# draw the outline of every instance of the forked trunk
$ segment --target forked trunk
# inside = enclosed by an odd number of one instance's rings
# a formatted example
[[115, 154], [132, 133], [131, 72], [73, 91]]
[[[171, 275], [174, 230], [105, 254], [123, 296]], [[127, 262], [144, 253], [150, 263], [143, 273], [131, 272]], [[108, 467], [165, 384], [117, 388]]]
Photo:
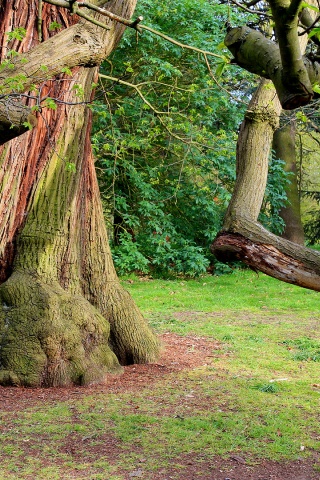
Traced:
[[[0, 383], [35, 386], [49, 386], [87, 383], [102, 380], [106, 372], [120, 369], [120, 364], [154, 361], [160, 348], [156, 339], [129, 295], [121, 286], [114, 270], [105, 228], [90, 143], [91, 113], [85, 103], [92, 98], [92, 84], [97, 78], [97, 67], [75, 67], [71, 76], [62, 75], [42, 86], [42, 94], [59, 100], [56, 109], [43, 109], [35, 129], [4, 145], [0, 159], [1, 202], [0, 207], [0, 257], [1, 275], [0, 300], [3, 308], [0, 314]], [[29, 48], [37, 42], [37, 1], [26, 2], [15, 2], [16, 11], [12, 9], [12, 3], [8, 1], [0, 9], [5, 32], [11, 30], [11, 22], [27, 28], [27, 37], [20, 48]], [[44, 41], [50, 35], [49, 24], [54, 21], [68, 28], [70, 16], [62, 9], [45, 4], [43, 11], [42, 36]], [[115, 0], [109, 3], [108, 8], [130, 19], [135, 2]], [[119, 39], [122, 29], [119, 25], [113, 25], [109, 32], [101, 31], [110, 53]]]

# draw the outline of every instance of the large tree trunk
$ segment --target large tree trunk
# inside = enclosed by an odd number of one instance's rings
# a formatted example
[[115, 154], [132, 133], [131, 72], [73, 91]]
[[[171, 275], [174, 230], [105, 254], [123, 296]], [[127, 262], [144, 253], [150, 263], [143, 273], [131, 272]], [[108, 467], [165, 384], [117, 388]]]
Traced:
[[[158, 343], [130, 296], [120, 285], [113, 266], [102, 211], [90, 143], [91, 111], [83, 104], [69, 105], [79, 102], [76, 85], [80, 85], [84, 91], [82, 100], [87, 101], [92, 97], [92, 85], [97, 75], [97, 68], [75, 67], [71, 76], [61, 76], [43, 86], [42, 92], [60, 100], [56, 110], [44, 109], [35, 129], [4, 145], [0, 158], [1, 201], [0, 206], [0, 259], [1, 273], [0, 300], [3, 308], [0, 314], [0, 383], [35, 386], [67, 385], [73, 383], [83, 384], [102, 380], [106, 372], [120, 369], [120, 364], [152, 361], [158, 356]], [[16, 1], [14, 11], [9, 0], [1, 8], [1, 24], [4, 32], [9, 31], [9, 25], [27, 27], [27, 37], [20, 47], [28, 49], [37, 42], [37, 2]], [[50, 36], [49, 25], [54, 20], [67, 28], [75, 19], [62, 9], [45, 4], [43, 12], [42, 34], [44, 41]], [[97, 27], [106, 47], [106, 53], [111, 52], [120, 38], [123, 28], [114, 23], [108, 32]], [[130, 18], [136, 2], [115, 0], [108, 3], [108, 8], [121, 15]]]
[[300, 199], [298, 187], [296, 161], [296, 147], [295, 142], [296, 126], [294, 121], [276, 130], [273, 139], [273, 147], [276, 157], [284, 161], [284, 170], [291, 173], [285, 188], [288, 202], [285, 206], [280, 209], [279, 215], [283, 219], [285, 226], [282, 236], [284, 238], [300, 245], [304, 245], [304, 232], [301, 217]]

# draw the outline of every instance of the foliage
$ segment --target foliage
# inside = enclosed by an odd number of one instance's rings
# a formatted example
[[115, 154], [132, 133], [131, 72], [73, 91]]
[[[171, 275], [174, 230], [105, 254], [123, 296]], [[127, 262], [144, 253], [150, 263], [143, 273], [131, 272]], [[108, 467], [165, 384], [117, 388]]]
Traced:
[[261, 384], [253, 385], [253, 387], [252, 388], [261, 392], [268, 393], [276, 393], [279, 391], [279, 387], [277, 384], [273, 383], [265, 383]]
[[[305, 233], [308, 243], [312, 245], [319, 244], [320, 240], [320, 212], [319, 207], [308, 212], [307, 213], [308, 217], [309, 217], [304, 226]], [[308, 191], [303, 193], [304, 195], [316, 201], [320, 206], [320, 192], [316, 191]]]
[[287, 340], [282, 343], [292, 352], [292, 358], [297, 361], [301, 362], [302, 361], [309, 361], [320, 362], [320, 342], [309, 337], [304, 337], [293, 340]]
[[[95, 110], [95, 122], [93, 143], [104, 200], [107, 220], [113, 225], [112, 246], [115, 264], [120, 273], [136, 270], [164, 275], [173, 273], [193, 276], [203, 273], [214, 262], [208, 247], [221, 227], [224, 213], [232, 192], [235, 175], [235, 156], [236, 136], [246, 105], [241, 101], [246, 98], [246, 90], [252, 86], [251, 76], [240, 70], [231, 72], [224, 68], [223, 85], [233, 92], [230, 97], [217, 83], [215, 74], [221, 74], [225, 62], [210, 60], [210, 71], [201, 55], [183, 49], [161, 38], [144, 32], [137, 42], [135, 32], [127, 31], [122, 43], [110, 61], [104, 63], [102, 73], [122, 80], [126, 85], [103, 79]], [[202, 0], [196, 5], [189, 0], [178, 0], [173, 7], [158, 1], [142, 0], [136, 15], [143, 14], [147, 24], [153, 28], [170, 34], [181, 42], [206, 50], [222, 52], [221, 41], [225, 33], [224, 25], [230, 14], [227, 6]], [[279, 176], [273, 171], [265, 218], [272, 223], [273, 212], [269, 202], [280, 200], [272, 186]], [[216, 272], [221, 271], [220, 264], [215, 263]], [[130, 88], [129, 82], [138, 87]]]

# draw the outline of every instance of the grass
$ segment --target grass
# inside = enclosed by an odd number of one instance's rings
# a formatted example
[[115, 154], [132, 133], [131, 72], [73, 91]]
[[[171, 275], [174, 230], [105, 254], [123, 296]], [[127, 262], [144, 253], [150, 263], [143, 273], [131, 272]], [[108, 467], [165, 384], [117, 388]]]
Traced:
[[[220, 341], [220, 350], [213, 350], [210, 362], [192, 370], [166, 375], [165, 381], [156, 381], [136, 393], [134, 397], [129, 393], [88, 395], [63, 402], [53, 402], [28, 408], [21, 412], [1, 412], [1, 424], [5, 426], [0, 437], [0, 479], [56, 479], [81, 478], [117, 480], [126, 480], [130, 472], [138, 475], [141, 469], [144, 479], [152, 479], [154, 473], [169, 468], [174, 469], [171, 477], [178, 480], [184, 478], [185, 458], [193, 458], [199, 466], [218, 455], [224, 457], [231, 453], [244, 456], [249, 463], [255, 464], [259, 459], [292, 460], [313, 456], [320, 450], [320, 436], [319, 401], [320, 397], [319, 362], [320, 347], [318, 294], [281, 283], [250, 271], [240, 271], [230, 275], [186, 281], [166, 281], [156, 280], [144, 282], [132, 277], [123, 281], [157, 332], [171, 332], [181, 335], [206, 337]], [[116, 447], [117, 458], [110, 458], [108, 445]], [[71, 441], [77, 453], [62, 448]], [[105, 445], [105, 455], [100, 454]]]
[[229, 275], [206, 277], [198, 279], [185, 281], [167, 280], [156, 280], [148, 282], [142, 282], [135, 277], [129, 277], [123, 283], [135, 298], [141, 309], [147, 314], [165, 313], [184, 310], [188, 310], [204, 312], [226, 312], [235, 311], [242, 314], [248, 312], [254, 313], [265, 311], [276, 313], [289, 313], [293, 311], [303, 316], [318, 315], [318, 293], [291, 285], [283, 283], [262, 274], [256, 274], [249, 270], [240, 270]]

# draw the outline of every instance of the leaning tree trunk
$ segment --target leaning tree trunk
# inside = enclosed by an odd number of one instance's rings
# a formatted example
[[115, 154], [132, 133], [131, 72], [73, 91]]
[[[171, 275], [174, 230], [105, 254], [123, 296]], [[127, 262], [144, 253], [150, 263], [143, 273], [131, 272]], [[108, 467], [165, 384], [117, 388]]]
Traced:
[[[102, 380], [106, 372], [120, 370], [120, 364], [151, 361], [157, 357], [159, 349], [158, 343], [130, 296], [121, 286], [114, 270], [105, 227], [90, 144], [91, 111], [84, 103], [92, 99], [92, 85], [97, 77], [97, 67], [75, 67], [70, 75], [62, 75], [41, 85], [41, 94], [58, 99], [57, 109], [45, 109], [39, 114], [36, 128], [3, 146], [0, 158], [0, 271], [2, 283], [0, 287], [0, 383], [33, 386], [50, 386], [87, 383]], [[37, 13], [38, 2], [15, 1], [16, 10], [12, 10], [12, 2], [8, 0], [1, 5], [2, 45], [6, 42], [4, 33], [17, 26], [26, 26], [28, 36], [19, 46], [20, 50], [29, 49], [38, 42]], [[42, 37], [44, 41], [51, 35], [49, 24], [54, 21], [66, 27], [76, 20], [64, 10], [45, 4], [42, 15]], [[110, 53], [119, 40], [123, 29], [117, 24], [112, 24], [109, 31], [99, 30], [99, 38], [106, 45], [105, 54]], [[119, 15], [130, 18], [136, 2], [115, 0], [107, 7]], [[76, 41], [83, 41], [80, 28]], [[39, 61], [39, 68], [47, 62], [45, 58]]]
[[294, 121], [291, 121], [290, 123], [276, 130], [273, 139], [273, 147], [276, 157], [284, 161], [284, 170], [290, 174], [285, 190], [287, 197], [287, 204], [280, 209], [279, 215], [283, 219], [285, 226], [282, 237], [295, 243], [302, 245], [304, 245], [304, 232], [301, 217], [300, 199], [298, 187], [296, 161], [296, 147], [295, 142], [296, 126]]

